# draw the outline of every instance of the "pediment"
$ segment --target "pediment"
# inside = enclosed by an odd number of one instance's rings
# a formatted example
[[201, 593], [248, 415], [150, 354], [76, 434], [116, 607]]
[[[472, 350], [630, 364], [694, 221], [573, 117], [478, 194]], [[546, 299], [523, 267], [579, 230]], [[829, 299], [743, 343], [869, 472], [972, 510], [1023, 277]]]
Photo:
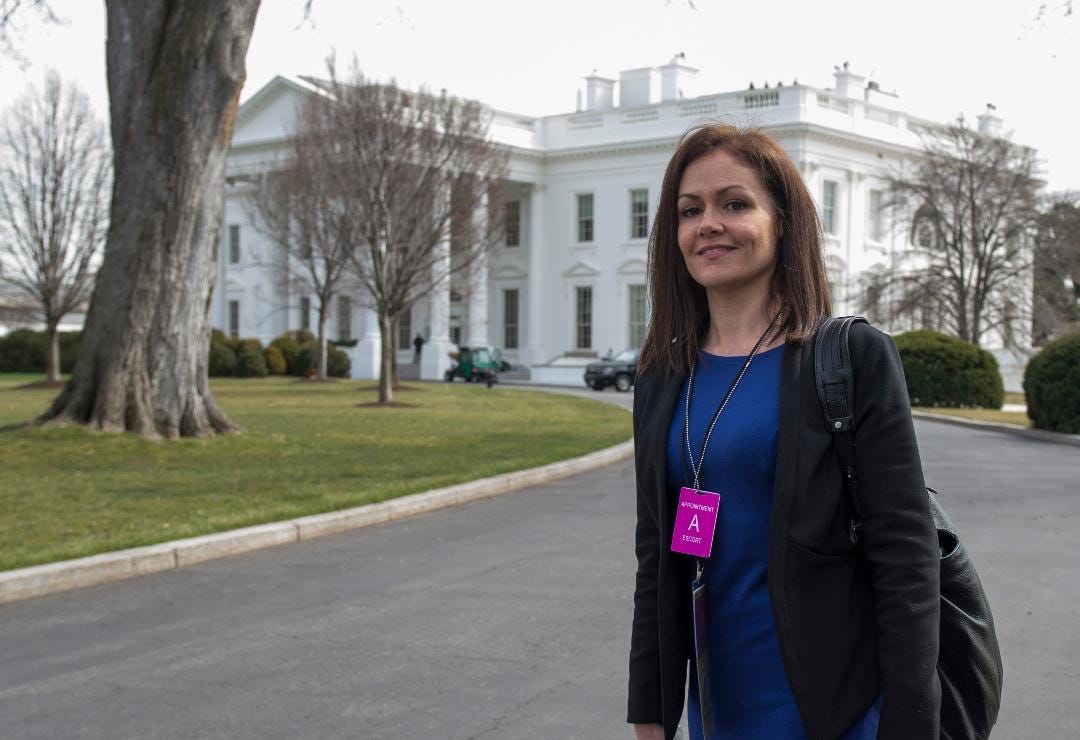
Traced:
[[501, 266], [494, 271], [494, 275], [496, 279], [505, 280], [525, 279], [527, 275], [517, 264], [507, 264]]
[[238, 110], [232, 141], [232, 147], [287, 139], [295, 128], [298, 108], [307, 95], [320, 94], [315, 87], [303, 81], [278, 75], [252, 95]]
[[617, 274], [624, 275], [639, 275], [647, 273], [647, 264], [644, 260], [634, 258], [624, 261], [617, 269]]
[[584, 261], [579, 261], [564, 272], [563, 276], [567, 278], [573, 278], [594, 277], [602, 273], [596, 266]]

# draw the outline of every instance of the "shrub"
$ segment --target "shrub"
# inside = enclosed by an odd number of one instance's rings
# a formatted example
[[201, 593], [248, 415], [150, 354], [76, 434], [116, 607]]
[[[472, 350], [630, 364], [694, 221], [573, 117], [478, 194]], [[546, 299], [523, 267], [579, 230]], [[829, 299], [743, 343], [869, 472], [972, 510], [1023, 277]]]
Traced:
[[346, 378], [350, 376], [351, 366], [351, 362], [347, 354], [342, 350], [335, 346], [328, 346], [327, 361], [327, 372], [328, 376]]
[[236, 369], [237, 361], [236, 353], [224, 342], [212, 342], [209, 351], [208, 374], [212, 377], [229, 377], [234, 375]]
[[294, 363], [294, 369], [289, 373], [303, 377], [311, 377], [315, 375], [317, 371], [318, 351], [317, 343], [313, 341], [299, 344]]
[[1035, 427], [1060, 432], [1074, 434], [1080, 433], [1080, 333], [1072, 333], [1049, 343], [1031, 359], [1025, 370], [1023, 386], [1026, 396], [1028, 415]]
[[1004, 387], [996, 360], [991, 353], [963, 340], [934, 331], [910, 331], [895, 337], [906, 376], [909, 395], [913, 405], [957, 407], [971, 406], [999, 409], [1004, 401]]
[[277, 376], [285, 375], [287, 371], [287, 363], [282, 353], [277, 346], [270, 345], [264, 352], [267, 369], [269, 374]]
[[256, 339], [243, 339], [238, 342], [239, 347], [236, 352], [236, 367], [235, 374], [239, 377], [264, 377], [269, 373], [261, 342]]
[[290, 375], [301, 375], [297, 363], [300, 346], [299, 342], [293, 339], [290, 332], [277, 338], [272, 341], [270, 346], [278, 350], [284, 359], [286, 367], [286, 373]]
[[[26, 329], [18, 329], [0, 338], [0, 372], [45, 373], [47, 342], [46, 332]], [[81, 336], [81, 332], [59, 332], [60, 370], [64, 373], [71, 373], [78, 355]]]

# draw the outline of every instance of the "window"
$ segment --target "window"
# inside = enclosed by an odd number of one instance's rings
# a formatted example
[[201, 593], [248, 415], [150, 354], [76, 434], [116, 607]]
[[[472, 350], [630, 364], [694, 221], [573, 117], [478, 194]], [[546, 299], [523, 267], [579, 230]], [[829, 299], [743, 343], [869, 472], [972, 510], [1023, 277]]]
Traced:
[[880, 243], [885, 240], [883, 194], [881, 191], [871, 190], [869, 193], [867, 230], [867, 238], [871, 241]]
[[576, 349], [589, 349], [593, 346], [591, 332], [592, 326], [592, 287], [576, 287]]
[[826, 180], [823, 184], [822, 213], [822, 226], [826, 234], [834, 235], [837, 233], [836, 210], [837, 182]]
[[630, 223], [630, 237], [633, 239], [642, 239], [648, 237], [648, 189], [635, 189], [630, 191], [631, 210]]
[[311, 326], [310, 316], [311, 310], [311, 301], [309, 296], [305, 296], [301, 298], [300, 305], [300, 328], [304, 330], [310, 330]]
[[240, 261], [240, 226], [235, 224], [231, 224], [228, 230], [228, 255], [230, 264], [238, 264]]
[[629, 344], [631, 348], [640, 348], [644, 340], [647, 321], [647, 293], [645, 285], [630, 285], [629, 290]]
[[520, 245], [521, 209], [521, 202], [518, 200], [513, 200], [506, 203], [505, 226], [505, 246], [510, 247], [516, 247]]
[[229, 335], [234, 338], [239, 338], [240, 306], [239, 301], [228, 301], [228, 321]]
[[351, 300], [346, 296], [339, 296], [337, 309], [338, 331], [338, 341], [351, 341], [352, 337], [351, 326]]
[[577, 238], [578, 242], [592, 242], [594, 237], [594, 198], [593, 194], [577, 194]]
[[412, 336], [411, 309], [406, 309], [399, 315], [398, 322], [397, 347], [399, 350], [410, 349], [412, 345]]
[[517, 289], [509, 289], [503, 291], [504, 299], [504, 340], [503, 344], [505, 349], [518, 349], [518, 330], [519, 320], [518, 315], [519, 297], [519, 293]]
[[461, 342], [461, 326], [451, 326], [450, 329], [450, 337], [451, 343], [455, 344], [460, 346]]
[[917, 227], [917, 235], [916, 242], [917, 246], [924, 248], [929, 248], [933, 247], [935, 238], [933, 225], [925, 221]]

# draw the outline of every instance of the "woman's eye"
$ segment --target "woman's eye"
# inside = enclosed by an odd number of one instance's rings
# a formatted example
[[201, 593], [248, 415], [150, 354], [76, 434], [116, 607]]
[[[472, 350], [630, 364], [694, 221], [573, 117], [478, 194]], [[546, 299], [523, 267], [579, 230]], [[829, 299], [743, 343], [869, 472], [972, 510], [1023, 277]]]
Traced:
[[692, 217], [700, 213], [700, 208], [696, 206], [690, 206], [682, 209], [681, 213], [682, 217], [687, 218]]
[[731, 201], [726, 204], [726, 207], [730, 210], [737, 211], [741, 211], [747, 207], [745, 202], [736, 200], [737, 201]]

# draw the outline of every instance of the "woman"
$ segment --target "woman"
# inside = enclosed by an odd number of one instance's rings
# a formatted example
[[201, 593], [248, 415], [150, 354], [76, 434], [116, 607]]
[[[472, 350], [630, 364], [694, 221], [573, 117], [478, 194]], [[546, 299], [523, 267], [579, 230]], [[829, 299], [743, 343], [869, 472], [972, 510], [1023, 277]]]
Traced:
[[[690, 738], [937, 738], [940, 694], [937, 678], [939, 559], [898, 351], [887, 336], [865, 324], [852, 326], [850, 342], [855, 372], [856, 444], [863, 536], [855, 546], [846, 531], [852, 515], [817, 397], [813, 369], [813, 333], [831, 307], [815, 206], [793, 162], [773, 139], [757, 131], [710, 124], [686, 134], [667, 167], [650, 244], [652, 320], [640, 357], [634, 408], [638, 510], [636, 549], [638, 560], [630, 666], [628, 719], [639, 738], [673, 738], [682, 713], [688, 664], [690, 677], [687, 722]], [[703, 512], [715, 500], [716, 522], [677, 519], [678, 511]], [[705, 547], [711, 535], [711, 551], [698, 558], [682, 553]], [[698, 668], [707, 670], [704, 691], [698, 687]], [[702, 644], [694, 648], [694, 616]]]

